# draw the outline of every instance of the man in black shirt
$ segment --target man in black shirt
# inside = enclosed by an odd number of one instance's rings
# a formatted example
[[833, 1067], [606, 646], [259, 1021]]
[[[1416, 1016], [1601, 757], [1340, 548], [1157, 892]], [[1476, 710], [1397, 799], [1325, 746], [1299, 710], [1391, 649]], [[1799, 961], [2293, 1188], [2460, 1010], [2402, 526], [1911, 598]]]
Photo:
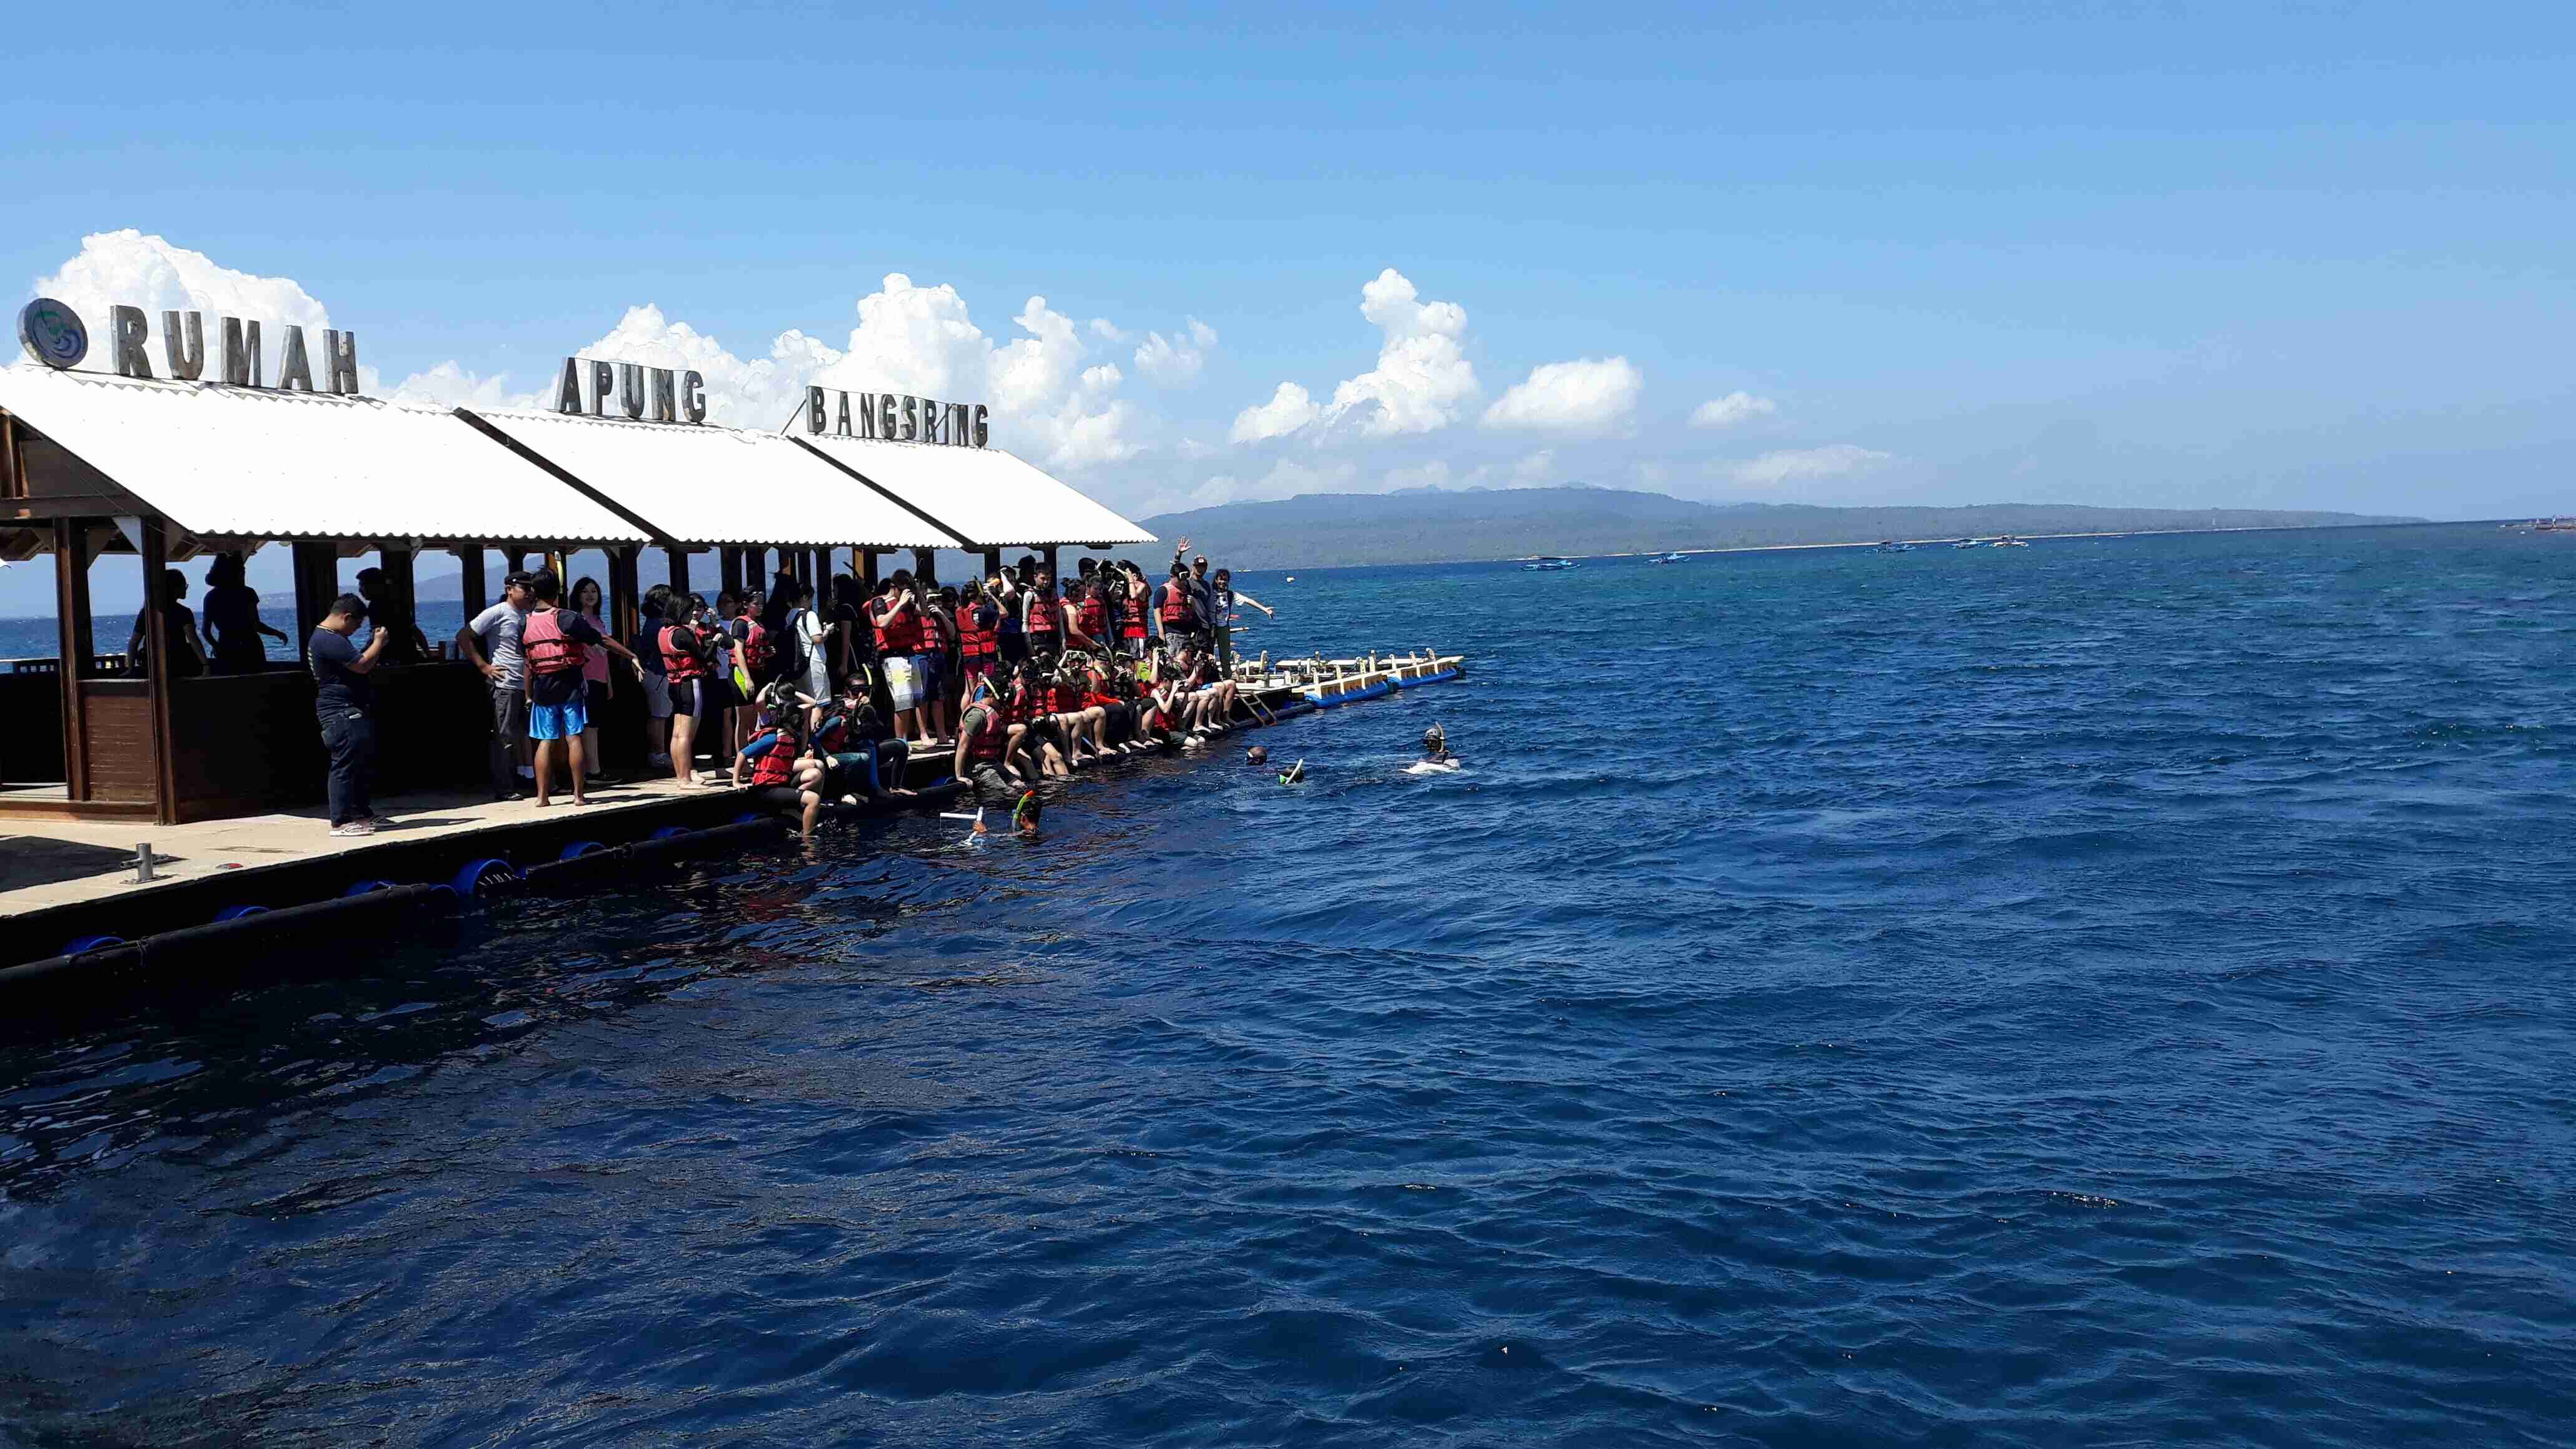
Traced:
[[365, 600], [355, 594], [341, 594], [308, 641], [308, 664], [316, 683], [317, 720], [330, 757], [328, 792], [333, 837], [364, 837], [393, 822], [374, 817], [367, 784], [377, 743], [372, 713], [373, 681], [368, 677], [387, 647], [387, 630], [375, 627], [363, 651], [350, 639], [368, 613]]

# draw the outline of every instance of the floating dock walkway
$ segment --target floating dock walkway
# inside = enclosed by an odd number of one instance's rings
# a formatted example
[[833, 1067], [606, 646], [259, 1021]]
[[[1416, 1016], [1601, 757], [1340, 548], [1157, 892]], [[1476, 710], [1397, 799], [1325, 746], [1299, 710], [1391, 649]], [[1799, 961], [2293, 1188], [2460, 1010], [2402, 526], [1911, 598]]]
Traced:
[[[144, 1003], [160, 985], [178, 980], [213, 989], [256, 972], [275, 953], [310, 944], [346, 952], [415, 916], [446, 916], [478, 897], [612, 888], [648, 864], [758, 847], [790, 829], [785, 818], [753, 809], [747, 789], [683, 785], [663, 778], [592, 787], [590, 806], [575, 808], [566, 793], [542, 813], [524, 799], [492, 802], [483, 791], [409, 795], [379, 802], [399, 823], [369, 838], [332, 838], [321, 808], [163, 826], [129, 820], [10, 821], [0, 858], [0, 1000], [63, 1003], [108, 1012]], [[1459, 677], [1463, 659], [1428, 651], [1325, 659], [1237, 661], [1236, 682], [1283, 720]], [[913, 758], [906, 784], [923, 789], [948, 780], [950, 758], [943, 752]]]

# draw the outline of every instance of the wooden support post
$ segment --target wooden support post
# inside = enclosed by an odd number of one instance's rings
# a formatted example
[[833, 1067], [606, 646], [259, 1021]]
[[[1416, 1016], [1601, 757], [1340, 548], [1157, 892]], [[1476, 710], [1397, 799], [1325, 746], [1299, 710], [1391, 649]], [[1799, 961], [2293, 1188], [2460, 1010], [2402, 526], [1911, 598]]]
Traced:
[[485, 550], [478, 544], [457, 547], [454, 551], [459, 559], [461, 568], [460, 592], [463, 617], [469, 621], [486, 607], [489, 601], [486, 575]]
[[[380, 657], [387, 663], [398, 664], [420, 662], [412, 640], [418, 623], [415, 591], [416, 555], [408, 546], [387, 544], [380, 551], [383, 591], [400, 627], [389, 635], [385, 653]], [[298, 640], [296, 646], [300, 654], [304, 641]]]
[[639, 546], [629, 545], [612, 549], [609, 556], [609, 600], [611, 628], [621, 643], [635, 636], [640, 630]]
[[862, 567], [861, 577], [866, 588], [872, 593], [881, 582], [880, 561], [882, 551], [874, 548], [861, 549]]
[[88, 575], [90, 561], [87, 524], [83, 520], [59, 518], [52, 523], [57, 583], [58, 640], [67, 800], [76, 801], [90, 799], [85, 699], [80, 687], [92, 672], [93, 650]]
[[1000, 549], [988, 548], [982, 551], [984, 573], [986, 580], [999, 575], [1002, 566]]
[[678, 545], [671, 545], [666, 548], [669, 567], [668, 577], [671, 591], [685, 600], [692, 592], [690, 585], [689, 552], [686, 548]]
[[720, 588], [726, 592], [739, 594], [744, 582], [745, 559], [746, 550], [732, 547], [718, 547]]
[[23, 474], [23, 466], [19, 446], [17, 418], [5, 410], [0, 410], [0, 497], [23, 500], [30, 492]]
[[1062, 582], [1058, 573], [1058, 546], [1048, 544], [1043, 550], [1043, 565], [1051, 581]]
[[298, 627], [295, 637], [299, 642], [308, 639], [328, 613], [330, 603], [339, 591], [338, 574], [339, 557], [336, 545], [325, 542], [295, 542], [291, 546]]
[[166, 540], [158, 518], [140, 519], [140, 548], [144, 582], [147, 660], [146, 683], [154, 765], [156, 820], [163, 825], [177, 824], [171, 697], [169, 669], [170, 643], [164, 614], [169, 594], [162, 577], [167, 564]]
[[523, 545], [511, 545], [504, 551], [507, 564], [506, 572], [525, 572], [527, 568], [528, 549]]
[[935, 549], [917, 548], [913, 551], [915, 564], [914, 573], [917, 581], [928, 586], [936, 586], [936, 570]]

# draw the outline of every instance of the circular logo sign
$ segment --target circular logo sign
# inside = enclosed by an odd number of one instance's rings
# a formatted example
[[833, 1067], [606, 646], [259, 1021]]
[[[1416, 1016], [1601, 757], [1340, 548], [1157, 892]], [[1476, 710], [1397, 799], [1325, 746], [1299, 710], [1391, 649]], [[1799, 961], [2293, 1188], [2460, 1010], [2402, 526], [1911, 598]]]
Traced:
[[67, 305], [55, 299], [40, 297], [24, 305], [19, 316], [19, 337], [28, 354], [36, 360], [57, 369], [66, 369], [78, 365], [85, 357], [88, 345], [86, 327], [77, 313]]

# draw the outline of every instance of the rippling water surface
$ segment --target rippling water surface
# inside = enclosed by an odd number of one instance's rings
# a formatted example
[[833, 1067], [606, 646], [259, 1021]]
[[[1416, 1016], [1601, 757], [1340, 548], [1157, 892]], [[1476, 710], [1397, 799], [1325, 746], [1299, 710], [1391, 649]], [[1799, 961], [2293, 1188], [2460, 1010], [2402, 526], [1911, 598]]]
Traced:
[[[1284, 651], [1366, 639], [1468, 652], [1470, 678], [1269, 731], [1315, 778], [1285, 790], [1229, 752], [1078, 782], [1038, 842], [966, 849], [945, 821], [871, 827], [566, 901], [506, 904], [433, 941], [353, 941], [339, 973], [0, 1052], [0, 1437], [42, 1444], [413, 1444], [2564, 1443], [2576, 1420], [2576, 1031], [2571, 1031], [2576, 542], [2461, 527], [2043, 543], [2021, 551], [1762, 554], [1540, 575], [1492, 566], [1248, 578], [1284, 615], [1247, 642]], [[1450, 778], [1404, 775], [1413, 740], [1436, 718], [1472, 767]]]

